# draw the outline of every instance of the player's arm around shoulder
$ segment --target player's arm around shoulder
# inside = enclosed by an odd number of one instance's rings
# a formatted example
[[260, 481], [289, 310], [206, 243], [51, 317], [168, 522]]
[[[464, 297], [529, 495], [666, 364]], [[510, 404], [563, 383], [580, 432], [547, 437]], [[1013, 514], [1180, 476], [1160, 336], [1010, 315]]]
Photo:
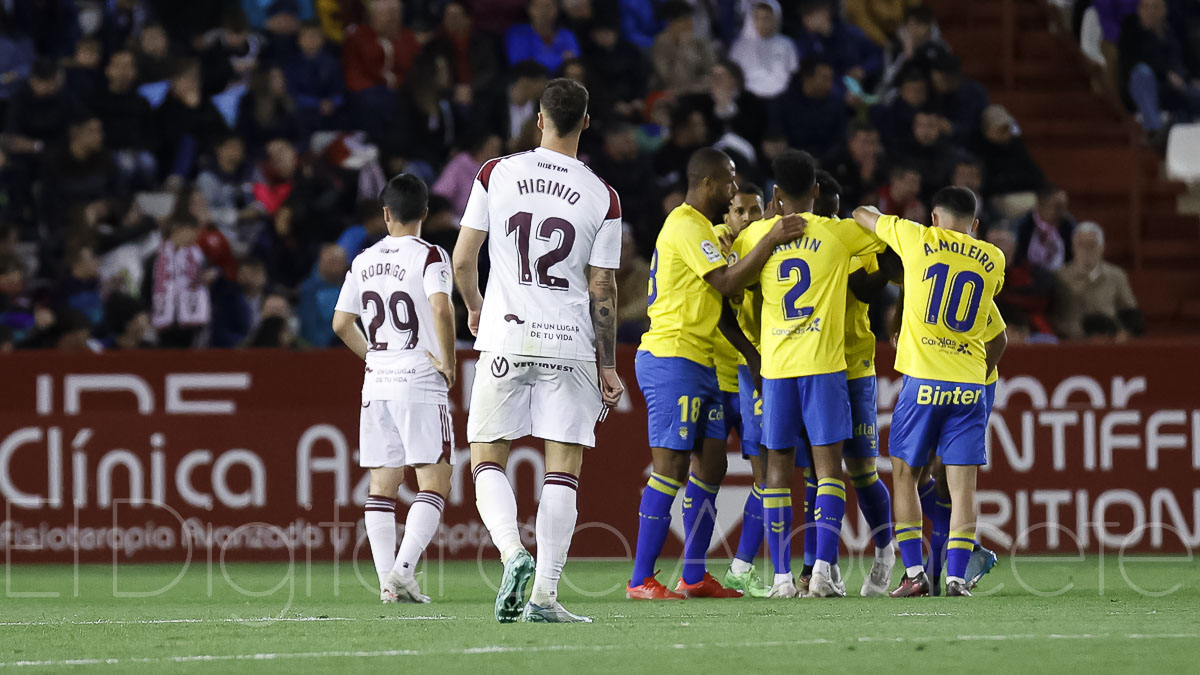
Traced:
[[625, 388], [616, 370], [617, 298], [616, 270], [602, 267], [589, 266], [587, 270], [589, 301], [592, 321], [596, 339], [597, 363], [599, 372], [601, 395], [606, 406], [615, 407], [619, 402]]
[[[757, 279], [775, 247], [787, 242], [797, 240], [804, 236], [806, 225], [805, 219], [798, 214], [790, 214], [779, 218], [763, 232], [760, 238], [733, 264], [716, 268], [704, 275], [704, 279], [726, 298], [742, 292]], [[757, 221], [752, 227], [763, 221]]]

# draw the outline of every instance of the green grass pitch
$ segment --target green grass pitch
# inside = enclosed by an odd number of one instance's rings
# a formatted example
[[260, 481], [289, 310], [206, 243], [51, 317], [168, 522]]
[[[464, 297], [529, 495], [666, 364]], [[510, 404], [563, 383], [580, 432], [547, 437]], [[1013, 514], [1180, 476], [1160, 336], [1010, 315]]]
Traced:
[[[288, 565], [195, 563], [179, 578], [180, 565], [121, 565], [115, 578], [111, 566], [48, 566], [9, 566], [6, 573], [6, 595], [0, 602], [0, 672], [343, 672], [358, 668], [463, 672], [663, 672], [684, 670], [697, 673], [861, 671], [988, 672], [1196, 672], [1200, 658], [1200, 566], [1184, 557], [1128, 561], [1110, 557], [1003, 559], [973, 598], [867, 599], [856, 597], [863, 564], [852, 559], [846, 600], [688, 600], [670, 603], [630, 602], [622, 596], [629, 563], [571, 561], [561, 596], [567, 608], [595, 617], [594, 625], [498, 625], [492, 617], [493, 586], [499, 578], [499, 563], [426, 563], [421, 580], [433, 604], [382, 606], [349, 564]], [[58, 593], [60, 597], [31, 597], [35, 593]], [[369, 562], [359, 569], [370, 576]]]

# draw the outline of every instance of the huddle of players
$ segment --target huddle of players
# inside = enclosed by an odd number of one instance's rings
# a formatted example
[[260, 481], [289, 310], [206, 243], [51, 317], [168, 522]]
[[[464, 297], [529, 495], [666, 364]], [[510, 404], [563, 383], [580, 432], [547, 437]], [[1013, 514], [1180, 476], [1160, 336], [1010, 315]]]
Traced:
[[[632, 599], [681, 599], [687, 597], [840, 597], [846, 594], [836, 560], [846, 498], [843, 459], [875, 545], [875, 561], [860, 591], [865, 596], [888, 594], [894, 562], [892, 496], [877, 474], [875, 342], [867, 317], [867, 303], [892, 279], [911, 291], [903, 299], [895, 368], [905, 376], [891, 422], [895, 535], [906, 572], [893, 598], [939, 593], [943, 551], [946, 547], [946, 595], [965, 595], [996, 558], [974, 542], [976, 468], [986, 462], [985, 438], [998, 362], [1006, 344], [1004, 325], [992, 301], [1003, 281], [1004, 259], [998, 248], [974, 239], [976, 198], [967, 188], [947, 187], [934, 197], [932, 228], [860, 206], [852, 219], [838, 219], [837, 185], [805, 152], [787, 151], [773, 161], [776, 185], [764, 218], [761, 194], [751, 187], [738, 192], [733, 162], [718, 150], [705, 148], [690, 158], [686, 202], [669, 214], [656, 244], [649, 286], [649, 328], [636, 356], [637, 379], [646, 401], [653, 470], [641, 497], [635, 566], [625, 595]], [[715, 499], [726, 469], [726, 438], [735, 429], [756, 481], [747, 499], [738, 551], [722, 585], [707, 570], [705, 562], [715, 523]], [[682, 575], [673, 591], [659, 582], [655, 568], [671, 521], [670, 506], [682, 488], [685, 537]], [[791, 484], [797, 466], [806, 476], [804, 546], [805, 566], [798, 585], [791, 571], [791, 540], [794, 535]], [[768, 588], [752, 565], [765, 538], [775, 572]], [[922, 557], [922, 512], [933, 520], [928, 575]]]

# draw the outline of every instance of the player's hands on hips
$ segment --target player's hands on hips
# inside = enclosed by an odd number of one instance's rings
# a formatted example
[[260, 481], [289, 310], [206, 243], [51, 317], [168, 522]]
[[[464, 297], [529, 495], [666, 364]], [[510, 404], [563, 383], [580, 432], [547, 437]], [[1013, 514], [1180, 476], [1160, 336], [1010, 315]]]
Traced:
[[426, 350], [426, 354], [432, 364], [445, 380], [448, 387], [453, 388], [456, 377], [456, 368], [454, 362], [446, 363], [439, 360], [430, 352]]
[[612, 408], [617, 406], [624, 392], [624, 386], [615, 368], [604, 367], [600, 369], [600, 387], [603, 401], [606, 406]]
[[803, 217], [797, 214], [790, 214], [782, 217], [773, 226], [771, 234], [776, 245], [778, 245], [799, 239], [804, 235], [806, 228], [806, 222]]
[[481, 310], [472, 310], [468, 309], [468, 328], [473, 336], [477, 336], [480, 324]]

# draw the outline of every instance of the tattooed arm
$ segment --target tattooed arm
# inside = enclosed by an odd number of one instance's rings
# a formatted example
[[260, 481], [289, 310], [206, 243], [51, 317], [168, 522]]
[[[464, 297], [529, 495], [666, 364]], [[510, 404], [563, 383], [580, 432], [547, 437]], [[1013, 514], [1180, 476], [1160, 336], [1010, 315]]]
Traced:
[[599, 369], [601, 394], [606, 405], [610, 407], [616, 406], [624, 392], [624, 387], [616, 371], [617, 292], [615, 270], [595, 267], [588, 267], [588, 284], [591, 314], [597, 345], [597, 364]]

